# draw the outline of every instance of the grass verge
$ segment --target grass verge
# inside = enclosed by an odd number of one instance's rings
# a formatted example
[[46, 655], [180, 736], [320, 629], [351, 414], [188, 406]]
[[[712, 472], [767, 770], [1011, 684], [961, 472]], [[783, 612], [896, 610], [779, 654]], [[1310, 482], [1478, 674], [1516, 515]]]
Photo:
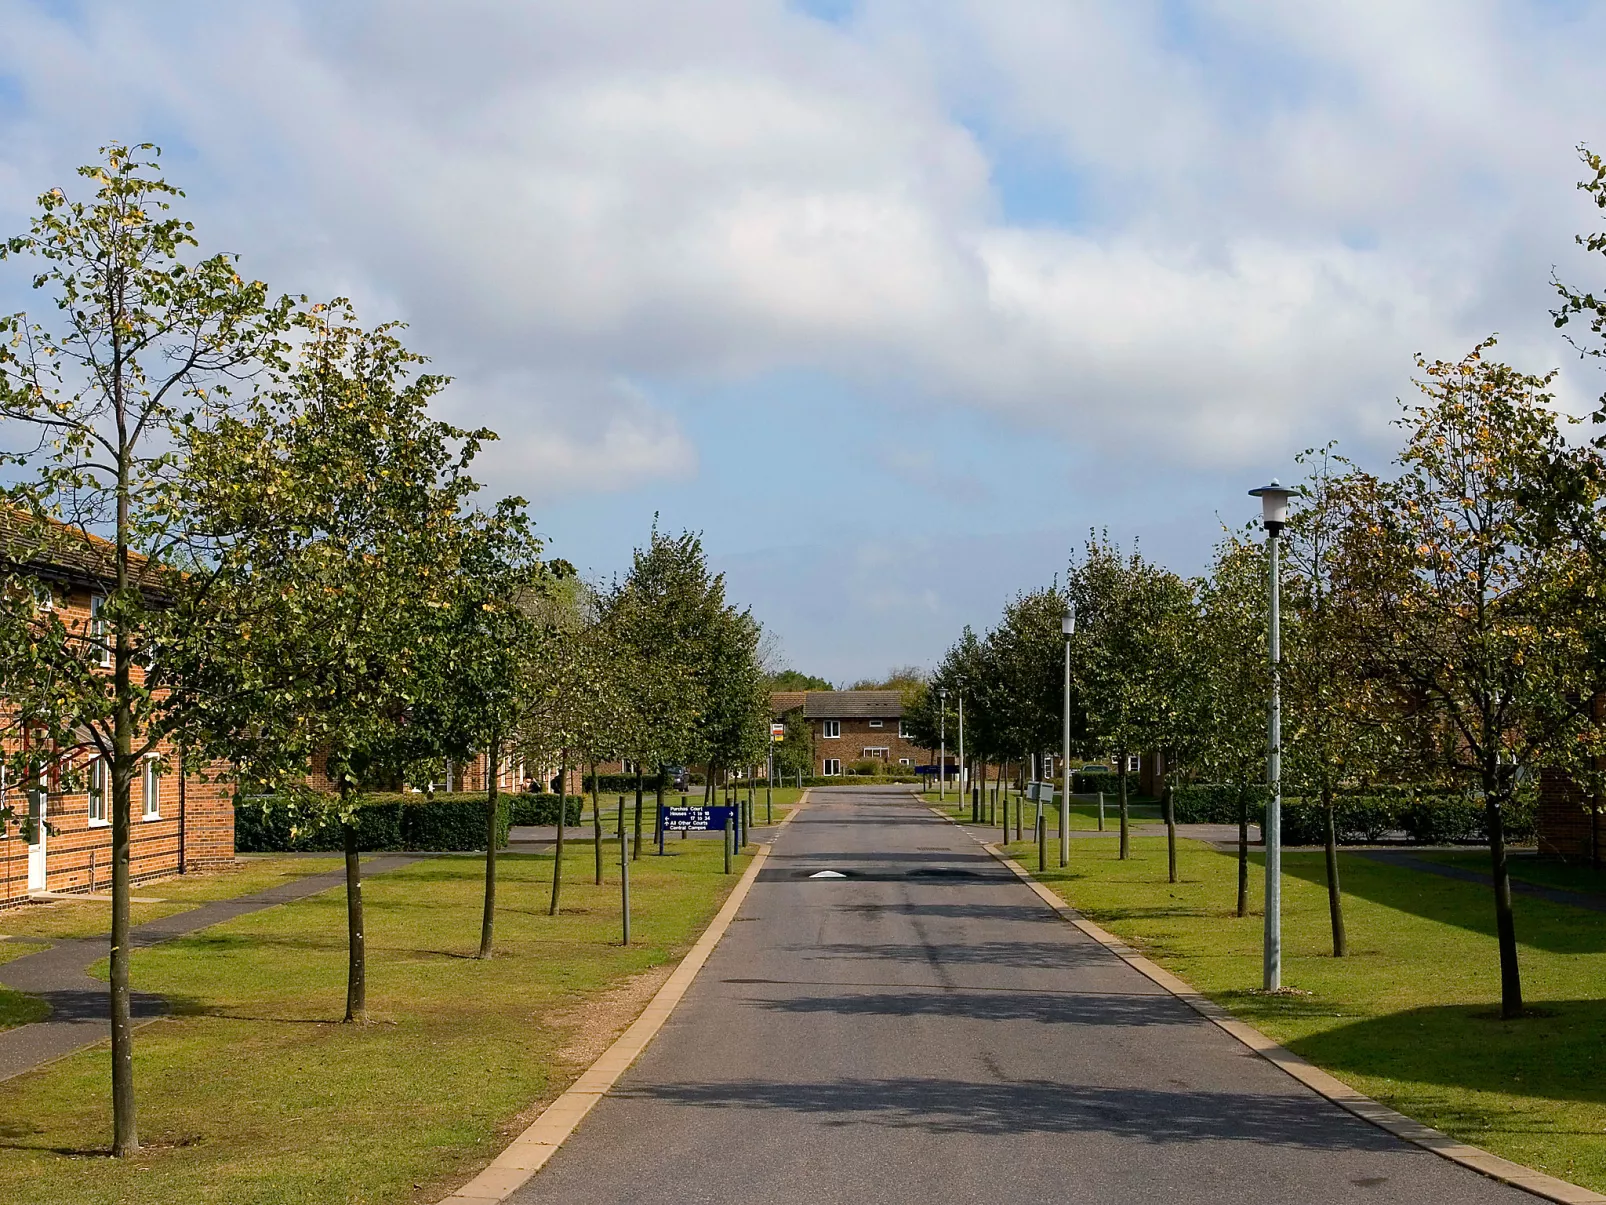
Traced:
[[[1284, 982], [1304, 994], [1259, 996], [1261, 917], [1234, 915], [1236, 859], [1198, 842], [1179, 841], [1180, 884], [1167, 883], [1164, 839], [1134, 840], [1134, 857], [1121, 863], [1112, 840], [1079, 841], [1067, 871], [1051, 869], [1038, 877], [1075, 907], [1270, 1036], [1375, 1099], [1468, 1142], [1596, 1191], [1606, 1191], [1606, 931], [1598, 914], [1521, 896], [1514, 902], [1526, 995], [1536, 1015], [1508, 1023], [1498, 1019], [1499, 983], [1490, 889], [1341, 853], [1339, 862], [1351, 954], [1332, 958], [1322, 853], [1317, 851], [1284, 854]], [[1027, 868], [1035, 868], [1035, 844], [1019, 843], [1008, 851]], [[1251, 878], [1257, 903], [1263, 867], [1257, 854]]]
[[[1073, 797], [1071, 805], [1071, 831], [1098, 831], [1098, 801]], [[921, 796], [924, 801], [964, 824], [970, 822], [970, 806], [968, 800], [956, 801], [954, 791], [949, 791], [945, 800], [940, 800], [934, 790]], [[1151, 801], [1139, 802], [1129, 799], [1129, 819], [1134, 824], [1159, 822], [1162, 818], [1158, 804]], [[1119, 801], [1106, 797], [1104, 810], [1106, 832], [1119, 832]], [[1059, 807], [1057, 803], [1048, 806], [1047, 830], [1051, 838], [1058, 838]], [[1036, 802], [1026, 800], [1022, 814], [1023, 832], [1030, 830], [1035, 821]], [[999, 816], [1000, 824], [985, 826], [1001, 832], [1002, 825], [1003, 802], [1001, 798], [990, 814]], [[1013, 832], [1018, 796], [1010, 795], [1009, 813]]]
[[[138, 900], [160, 900], [131, 904], [131, 922], [136, 925], [189, 910], [205, 902], [235, 897], [271, 887], [288, 880], [341, 867], [340, 857], [287, 857], [271, 855], [250, 855], [224, 867], [152, 882], [135, 887], [131, 894]], [[57, 939], [92, 938], [110, 933], [110, 901], [104, 900], [68, 898], [24, 904], [0, 913], [0, 933], [11, 936]]]
[[592, 885], [589, 846], [571, 847], [565, 860], [564, 910], [547, 916], [552, 857], [512, 855], [500, 859], [497, 958], [477, 961], [483, 861], [474, 857], [436, 857], [366, 881], [370, 1023], [344, 1026], [345, 898], [339, 889], [245, 917], [135, 954], [134, 987], [167, 994], [178, 1015], [141, 1030], [135, 1044], [143, 1152], [125, 1161], [109, 1158], [109, 1070], [104, 1048], [85, 1052], [10, 1082], [0, 1113], [0, 1200], [148, 1205], [178, 1201], [265, 1205], [335, 1200], [363, 1205], [433, 1200], [490, 1158], [531, 1102], [554, 1096], [577, 1070], [563, 1055], [587, 1015], [580, 1006], [685, 952], [737, 879], [722, 873], [722, 851], [714, 842], [690, 842], [632, 866], [633, 946], [619, 947], [617, 845], [612, 846], [606, 884]]

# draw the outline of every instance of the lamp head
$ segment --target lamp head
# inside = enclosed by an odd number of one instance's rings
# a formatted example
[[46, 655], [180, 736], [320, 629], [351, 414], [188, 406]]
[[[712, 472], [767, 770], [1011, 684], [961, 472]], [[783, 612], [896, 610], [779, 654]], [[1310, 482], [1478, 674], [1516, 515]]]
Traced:
[[1074, 635], [1076, 630], [1076, 606], [1074, 601], [1070, 601], [1062, 618], [1062, 633], [1068, 637]]
[[1263, 526], [1270, 534], [1277, 535], [1286, 524], [1288, 513], [1288, 500], [1296, 491], [1281, 486], [1278, 480], [1274, 478], [1269, 485], [1248, 491], [1250, 495], [1261, 499], [1263, 511]]

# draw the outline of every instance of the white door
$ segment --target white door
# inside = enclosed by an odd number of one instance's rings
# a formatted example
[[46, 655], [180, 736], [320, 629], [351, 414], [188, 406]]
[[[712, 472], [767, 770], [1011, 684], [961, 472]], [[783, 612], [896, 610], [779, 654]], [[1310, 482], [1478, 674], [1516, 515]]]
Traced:
[[24, 829], [28, 851], [28, 891], [46, 890], [46, 797], [45, 791], [29, 790], [25, 792], [27, 801], [27, 813]]

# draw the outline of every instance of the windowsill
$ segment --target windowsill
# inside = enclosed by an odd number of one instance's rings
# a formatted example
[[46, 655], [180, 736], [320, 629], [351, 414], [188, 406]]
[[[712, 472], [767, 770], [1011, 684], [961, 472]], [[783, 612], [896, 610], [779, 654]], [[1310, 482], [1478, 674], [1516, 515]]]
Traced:
[[153, 813], [151, 814], [146, 814], [141, 817], [141, 822], [159, 821], [162, 818], [159, 813]]
[[111, 827], [111, 820], [90, 818], [87, 823], [88, 828], [107, 828]]

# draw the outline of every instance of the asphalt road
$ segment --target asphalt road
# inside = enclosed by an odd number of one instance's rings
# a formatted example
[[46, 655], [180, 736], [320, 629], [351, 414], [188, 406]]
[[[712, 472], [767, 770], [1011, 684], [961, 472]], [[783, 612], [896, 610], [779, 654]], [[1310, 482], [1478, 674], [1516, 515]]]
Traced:
[[[961, 830], [897, 796], [864, 788], [826, 790], [779, 835], [773, 855], [726, 936], [655, 1042], [540, 1173], [511, 1199], [523, 1203], [858, 1203], [1059, 1202], [1181, 1205], [1196, 1202], [1530, 1203], [1537, 1199], [1414, 1148], [1331, 1105], [1244, 1048], [1053, 914]], [[843, 871], [846, 880], [811, 880], [823, 868]]]

